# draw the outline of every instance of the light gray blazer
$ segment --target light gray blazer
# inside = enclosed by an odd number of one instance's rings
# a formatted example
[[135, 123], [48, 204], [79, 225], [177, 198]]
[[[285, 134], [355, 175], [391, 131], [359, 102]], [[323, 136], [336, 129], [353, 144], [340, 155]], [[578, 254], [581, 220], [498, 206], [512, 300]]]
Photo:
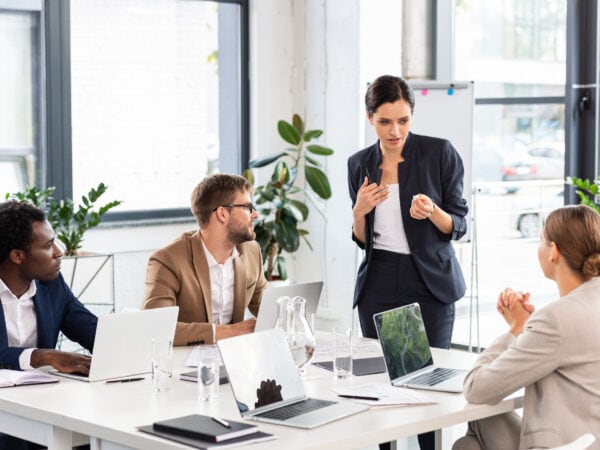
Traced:
[[600, 277], [596, 277], [580, 286], [564, 297], [542, 308], [531, 315], [522, 334], [516, 338], [509, 333], [501, 336], [481, 355], [465, 380], [465, 397], [469, 402], [492, 404], [525, 386], [525, 399], [520, 444], [520, 449], [552, 447], [562, 445], [587, 432], [593, 433], [597, 439], [591, 449], [600, 449]]

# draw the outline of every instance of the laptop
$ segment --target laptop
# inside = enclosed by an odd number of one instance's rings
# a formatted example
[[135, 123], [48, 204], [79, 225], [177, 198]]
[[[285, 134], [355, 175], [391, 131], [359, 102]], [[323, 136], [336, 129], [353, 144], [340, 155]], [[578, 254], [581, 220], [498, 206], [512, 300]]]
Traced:
[[255, 327], [255, 331], [259, 331], [274, 328], [277, 318], [277, 301], [280, 297], [285, 296], [292, 298], [298, 296], [306, 299], [305, 310], [306, 318], [312, 326], [312, 321], [311, 317], [316, 314], [317, 309], [323, 285], [323, 282], [311, 282], [292, 285], [273, 287], [265, 289], [262, 295], [260, 307]]
[[405, 387], [438, 391], [459, 393], [463, 391], [463, 383], [467, 370], [440, 368], [435, 366], [433, 360], [420, 309], [418, 302], [376, 314], [373, 317], [381, 345], [387, 371], [392, 385]]
[[282, 330], [275, 328], [221, 340], [217, 343], [224, 363], [239, 411], [243, 418], [253, 420], [294, 427], [310, 429], [366, 410], [368, 406], [349, 401], [340, 402], [310, 398], [306, 396], [303, 384]]
[[151, 372], [151, 343], [153, 338], [164, 338], [173, 339], [178, 315], [179, 307], [176, 306], [112, 314], [99, 316], [98, 321], [90, 370], [88, 376], [77, 374], [64, 373], [53, 370], [54, 374], [79, 380], [93, 382], [103, 380], [114, 379]]

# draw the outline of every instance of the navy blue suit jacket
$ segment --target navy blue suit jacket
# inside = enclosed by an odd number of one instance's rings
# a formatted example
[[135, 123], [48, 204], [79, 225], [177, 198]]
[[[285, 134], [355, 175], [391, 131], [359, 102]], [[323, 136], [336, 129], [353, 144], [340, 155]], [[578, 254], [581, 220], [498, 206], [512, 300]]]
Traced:
[[[57, 279], [46, 282], [35, 281], [37, 286], [37, 292], [33, 299], [36, 310], [38, 338], [37, 348], [54, 349], [57, 343], [59, 331], [73, 341], [78, 343], [91, 352], [93, 347], [98, 318], [92, 313], [74, 296], [61, 275]], [[19, 356], [25, 348], [19, 347], [9, 347], [5, 319], [3, 310], [0, 306], [0, 368], [6, 369], [19, 370]]]
[[[447, 140], [409, 133], [404, 146], [402, 154], [404, 161], [398, 165], [398, 178], [402, 219], [409, 247], [415, 264], [424, 282], [436, 298], [445, 303], [451, 303], [459, 299], [464, 295], [466, 288], [462, 272], [450, 241], [460, 239], [467, 231], [466, 215], [468, 211], [466, 201], [462, 198], [464, 170], [462, 160], [455, 148]], [[373, 145], [357, 152], [348, 159], [348, 177], [350, 196], [354, 207], [358, 191], [368, 172], [371, 182], [380, 183], [382, 172], [380, 168], [382, 159], [378, 141]], [[441, 208], [452, 216], [453, 226], [452, 234], [444, 234], [428, 220], [412, 219], [409, 212], [413, 196], [419, 193], [427, 195]], [[365, 243], [359, 242], [353, 233], [352, 238], [365, 252], [365, 257], [359, 267], [354, 295], [354, 307], [360, 300], [363, 286], [369, 266], [369, 258], [372, 249], [375, 211], [374, 209], [366, 216]]]

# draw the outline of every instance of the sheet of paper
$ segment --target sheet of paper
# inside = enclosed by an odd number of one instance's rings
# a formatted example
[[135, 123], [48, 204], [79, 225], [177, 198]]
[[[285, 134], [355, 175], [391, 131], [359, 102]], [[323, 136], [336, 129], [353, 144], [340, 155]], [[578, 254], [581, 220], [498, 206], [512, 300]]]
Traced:
[[372, 406], [410, 405], [433, 404], [437, 402], [426, 395], [420, 392], [410, 389], [402, 388], [383, 383], [368, 383], [360, 385], [333, 388], [331, 389], [339, 395], [373, 397], [379, 398], [376, 400], [353, 399], [357, 402]]

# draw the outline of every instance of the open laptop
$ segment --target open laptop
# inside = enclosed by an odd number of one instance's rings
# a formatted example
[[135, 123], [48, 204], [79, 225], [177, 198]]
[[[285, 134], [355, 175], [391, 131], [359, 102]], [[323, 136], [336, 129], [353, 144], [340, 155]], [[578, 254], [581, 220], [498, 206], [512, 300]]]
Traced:
[[309, 429], [366, 410], [368, 406], [349, 401], [340, 402], [310, 398], [306, 396], [303, 384], [282, 330], [276, 328], [217, 341], [240, 414], [243, 418], [271, 423]]
[[405, 387], [458, 393], [463, 391], [463, 381], [467, 371], [458, 369], [439, 368], [435, 366], [433, 360], [420, 309], [418, 303], [414, 303], [376, 314], [373, 317], [383, 353], [387, 371], [392, 385]]
[[292, 285], [273, 287], [265, 289], [262, 295], [260, 307], [255, 327], [255, 331], [259, 331], [274, 328], [277, 318], [277, 301], [280, 297], [285, 296], [292, 298], [298, 296], [306, 299], [305, 310], [306, 317], [310, 325], [312, 321], [311, 317], [316, 314], [317, 309], [323, 285], [323, 282], [311, 282]]
[[178, 306], [111, 314], [99, 316], [94, 345], [94, 349], [90, 369], [88, 376], [64, 373], [53, 370], [53, 374], [90, 382], [126, 377], [151, 372], [151, 343], [153, 338], [164, 338], [173, 339], [178, 315]]

